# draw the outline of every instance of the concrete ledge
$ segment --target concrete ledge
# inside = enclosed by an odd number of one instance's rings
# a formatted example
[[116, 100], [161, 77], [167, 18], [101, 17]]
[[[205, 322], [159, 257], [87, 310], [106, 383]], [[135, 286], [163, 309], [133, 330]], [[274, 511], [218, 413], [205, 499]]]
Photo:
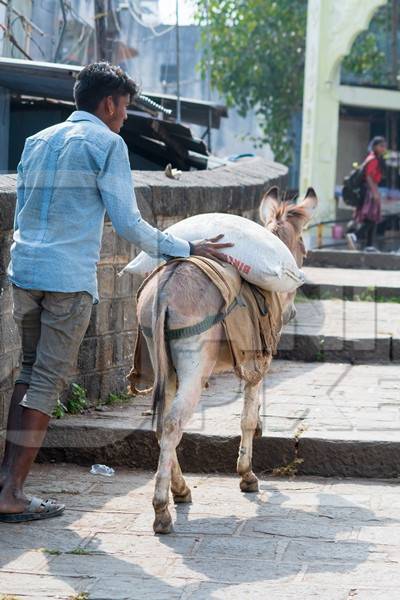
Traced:
[[[53, 422], [49, 430], [45, 446], [39, 453], [38, 462], [65, 462], [88, 466], [97, 463], [156, 471], [159, 452], [157, 440], [154, 431], [144, 429], [118, 428], [111, 430], [96, 426], [88, 427], [66, 421]], [[357, 439], [308, 438], [305, 434], [298, 443], [297, 457], [304, 461], [297, 466], [297, 474], [328, 477], [334, 476], [376, 478], [395, 478], [400, 476], [400, 441], [368, 441]], [[185, 472], [202, 473], [235, 473], [240, 440], [239, 436], [185, 433], [177, 450], [180, 465]], [[296, 442], [292, 436], [265, 436], [254, 440], [253, 457], [254, 471], [258, 474], [270, 473], [273, 469], [288, 465], [294, 461]], [[79, 439], [80, 446], [75, 445]]]
[[336, 250], [320, 249], [322, 250], [309, 250], [305, 264], [306, 266], [319, 267], [335, 267], [351, 269], [369, 269], [396, 270], [400, 270], [400, 255], [388, 253], [380, 253], [374, 254], [356, 251]]
[[311, 362], [347, 362], [353, 364], [382, 364], [394, 362], [399, 360], [398, 351], [400, 340], [396, 340], [396, 357], [393, 356], [393, 338], [389, 335], [375, 338], [351, 339], [344, 339], [339, 336], [330, 336], [306, 334], [297, 334], [283, 333], [278, 349], [278, 358], [287, 360]]
[[306, 297], [311, 297], [315, 299], [323, 299], [329, 297], [347, 300], [352, 300], [356, 299], [367, 292], [371, 297], [376, 299], [371, 301], [380, 301], [383, 299], [387, 299], [400, 298], [400, 287], [387, 285], [388, 286], [350, 285], [340, 285], [332, 283], [332, 284], [309, 283], [307, 282], [300, 288]]
[[307, 438], [306, 436], [299, 441], [299, 457], [305, 459], [298, 472], [304, 475], [310, 475], [319, 474], [326, 477], [337, 476], [375, 478], [373, 477], [394, 478], [400, 477], [400, 441], [382, 441], [378, 440], [370, 441], [361, 440], [319, 439]]
[[314, 267], [304, 267], [304, 271], [306, 276], [306, 282], [299, 291], [298, 298], [302, 294], [307, 297], [311, 297], [323, 299], [333, 298], [339, 298], [345, 300], [353, 300], [366, 299], [377, 302], [385, 298], [394, 301], [400, 300], [400, 278], [397, 271], [374, 270], [363, 269], [324, 268]]
[[[299, 474], [325, 476], [400, 477], [400, 442], [398, 438], [398, 424], [393, 415], [398, 413], [398, 373], [396, 367], [386, 365], [353, 365], [332, 363], [317, 364], [274, 361], [262, 387], [260, 416], [264, 433], [262, 437], [254, 440], [253, 462], [255, 471], [260, 474], [293, 464], [295, 457], [304, 461], [294, 466]], [[43, 447], [39, 455], [39, 461], [64, 461], [88, 466], [95, 463], [156, 470], [159, 450], [155, 434], [151, 428], [150, 397], [135, 397], [128, 405], [108, 407], [102, 411], [52, 421]], [[211, 380], [178, 448], [178, 455], [183, 471], [235, 473], [240, 440], [240, 418], [243, 405], [243, 388], [232, 374], [225, 374]]]
[[[159, 452], [158, 442], [154, 431], [147, 429], [135, 429], [119, 427], [112, 430], [96, 427], [79, 426], [66, 420], [52, 423], [49, 429], [45, 444], [38, 456], [38, 462], [56, 461], [76, 463], [89, 466], [95, 463], [101, 463], [156, 471]], [[211, 473], [235, 471], [240, 440], [239, 436], [226, 436], [194, 433], [184, 433], [177, 452], [182, 469], [188, 472], [206, 472]], [[264, 437], [256, 440], [254, 451], [254, 464], [258, 471], [266, 472], [292, 461], [294, 456], [293, 439], [281, 437]], [[80, 445], [76, 446], [78, 439]]]
[[[284, 189], [286, 185], [287, 169], [284, 165], [260, 158], [249, 158], [211, 170], [184, 172], [180, 180], [173, 180], [166, 177], [163, 171], [132, 171], [138, 205], [145, 218], [154, 223], [161, 217], [171, 217], [176, 221], [194, 214], [209, 212], [236, 212], [241, 214], [258, 209], [262, 193], [272, 186], [277, 186]], [[0, 176], [0, 231], [12, 230], [16, 196], [16, 174]]]
[[296, 300], [297, 317], [285, 327], [279, 346], [279, 357], [291, 360], [327, 362], [374, 363], [388, 363], [398, 360], [398, 349], [400, 337], [400, 304], [391, 302], [383, 303], [356, 301], [348, 301], [343, 298], [324, 300], [308, 299], [300, 294]]

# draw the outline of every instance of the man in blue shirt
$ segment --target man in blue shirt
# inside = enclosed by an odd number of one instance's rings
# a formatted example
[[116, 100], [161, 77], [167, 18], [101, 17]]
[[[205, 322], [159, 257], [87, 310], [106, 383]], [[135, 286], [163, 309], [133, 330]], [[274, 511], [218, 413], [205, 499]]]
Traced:
[[44, 130], [28, 138], [18, 167], [14, 241], [11, 250], [9, 277], [13, 286], [13, 311], [22, 339], [22, 366], [11, 401], [7, 427], [7, 441], [0, 473], [0, 521], [18, 522], [61, 515], [65, 507], [55, 501], [25, 497], [23, 485], [43, 440], [59, 394], [63, 389], [76, 362], [79, 348], [89, 322], [92, 304], [98, 302], [96, 267], [99, 257], [105, 212], [107, 212], [118, 234], [154, 257], [185, 257], [191, 254], [220, 259], [219, 250], [232, 245], [218, 242], [221, 237], [192, 243], [161, 232], [143, 220], [137, 206], [126, 144], [118, 134], [127, 116], [127, 107], [138, 92], [136, 85], [120, 68], [104, 63], [95, 63], [84, 68], [78, 76], [74, 89], [74, 97], [77, 110], [64, 122]]

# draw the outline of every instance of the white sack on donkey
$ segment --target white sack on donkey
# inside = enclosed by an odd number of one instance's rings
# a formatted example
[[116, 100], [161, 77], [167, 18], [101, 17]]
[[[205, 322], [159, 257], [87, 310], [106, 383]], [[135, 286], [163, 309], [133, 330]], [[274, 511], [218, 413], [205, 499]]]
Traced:
[[[220, 213], [197, 214], [168, 227], [165, 231], [190, 242], [201, 239], [210, 239], [224, 232], [224, 241], [231, 242], [235, 245], [225, 253], [227, 263], [234, 265], [244, 279], [264, 289], [277, 292], [292, 292], [304, 283], [304, 274], [297, 266], [294, 258], [285, 244], [274, 234], [255, 222], [237, 215]], [[153, 271], [163, 260], [151, 258], [147, 253], [142, 252], [119, 273], [133, 273], [144, 277]]]

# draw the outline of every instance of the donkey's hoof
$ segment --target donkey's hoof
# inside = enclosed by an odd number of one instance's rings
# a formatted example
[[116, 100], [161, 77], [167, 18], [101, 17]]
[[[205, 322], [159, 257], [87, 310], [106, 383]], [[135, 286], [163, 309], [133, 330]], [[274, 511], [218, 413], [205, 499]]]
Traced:
[[259, 483], [257, 478], [253, 473], [248, 476], [240, 481], [240, 488], [242, 492], [247, 493], [254, 493], [259, 491]]
[[153, 525], [153, 529], [155, 534], [168, 534], [172, 532], [172, 521], [171, 516], [168, 510], [156, 515]]
[[183, 494], [174, 494], [173, 492], [173, 499], [176, 504], [183, 503], [191, 503], [192, 501], [191, 491], [188, 487]]
[[240, 484], [240, 488], [242, 492], [247, 493], [255, 493], [259, 491], [259, 486], [258, 481], [252, 482], [241, 481]]

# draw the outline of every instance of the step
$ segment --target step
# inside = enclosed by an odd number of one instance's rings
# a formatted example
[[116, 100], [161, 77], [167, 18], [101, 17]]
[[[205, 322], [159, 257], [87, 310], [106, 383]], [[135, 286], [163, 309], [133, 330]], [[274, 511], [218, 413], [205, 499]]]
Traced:
[[279, 347], [279, 357], [291, 360], [363, 363], [400, 363], [400, 303], [383, 303], [348, 301], [339, 299], [321, 300], [310, 300], [300, 295], [296, 298], [297, 317], [284, 328]]
[[[297, 457], [305, 461], [298, 465], [298, 473], [305, 475], [375, 477], [396, 477], [400, 475], [399, 404], [400, 385], [399, 368], [389, 365], [354, 365], [334, 363], [305, 363], [275, 360], [264, 382], [260, 413], [263, 424], [263, 436], [254, 441], [254, 468], [257, 473], [265, 473], [289, 464]], [[67, 417], [51, 422], [48, 434], [39, 456], [40, 461], [62, 461], [88, 465], [95, 463], [155, 470], [157, 465], [158, 447], [149, 414], [150, 397], [138, 396], [127, 405], [106, 408], [105, 412], [93, 411], [89, 414]], [[182, 467], [187, 472], [234, 472], [239, 443], [241, 413], [243, 402], [243, 385], [230, 373], [211, 379], [209, 387], [203, 392], [201, 403], [186, 429], [178, 453]]]
[[381, 253], [368, 253], [361, 251], [323, 249], [322, 249], [309, 250], [305, 264], [306, 266], [321, 267], [333, 267], [353, 269], [368, 269], [391, 270], [400, 270], [400, 254], [379, 252]]
[[398, 271], [389, 271], [365, 269], [325, 268], [321, 267], [304, 267], [304, 271], [306, 276], [306, 282], [299, 291], [308, 297], [312, 296], [318, 298], [323, 299], [331, 296], [350, 300], [355, 299], [359, 296], [363, 299], [367, 299], [371, 301], [378, 301], [383, 299], [400, 302], [400, 277]]

